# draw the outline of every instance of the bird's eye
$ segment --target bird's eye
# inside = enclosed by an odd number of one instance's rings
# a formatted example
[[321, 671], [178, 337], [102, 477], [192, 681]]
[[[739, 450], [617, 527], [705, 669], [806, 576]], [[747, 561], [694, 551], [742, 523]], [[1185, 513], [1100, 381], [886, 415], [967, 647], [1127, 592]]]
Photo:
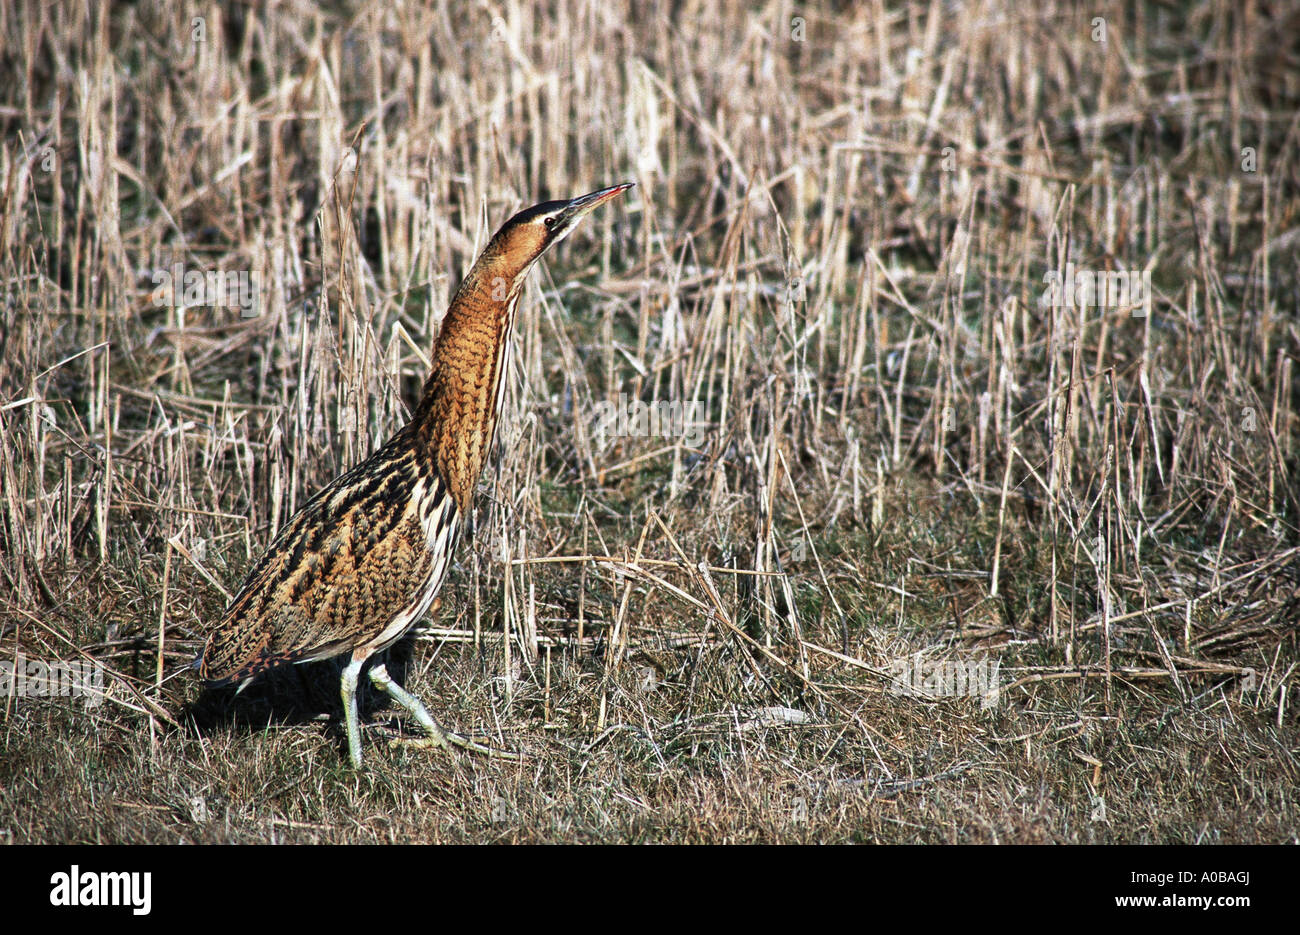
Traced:
[[544, 225], [548, 228], [553, 227], [555, 222], [555, 216], [548, 216], [544, 218]]

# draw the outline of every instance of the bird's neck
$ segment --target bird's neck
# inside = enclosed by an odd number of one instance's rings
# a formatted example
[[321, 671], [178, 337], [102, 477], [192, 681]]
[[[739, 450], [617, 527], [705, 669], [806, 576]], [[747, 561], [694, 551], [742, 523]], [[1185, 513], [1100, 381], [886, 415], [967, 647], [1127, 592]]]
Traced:
[[463, 513], [470, 510], [473, 494], [493, 441], [505, 384], [505, 375], [517, 303], [531, 262], [522, 267], [493, 252], [491, 244], [467, 275], [452, 300], [433, 349], [431, 370], [411, 424], [417, 437]]

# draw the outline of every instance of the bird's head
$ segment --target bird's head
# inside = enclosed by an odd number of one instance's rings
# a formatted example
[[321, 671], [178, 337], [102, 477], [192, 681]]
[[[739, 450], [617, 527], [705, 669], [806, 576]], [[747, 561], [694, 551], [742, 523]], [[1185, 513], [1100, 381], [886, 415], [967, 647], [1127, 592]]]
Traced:
[[572, 232], [582, 218], [599, 206], [632, 187], [634, 183], [626, 182], [570, 200], [548, 201], [523, 210], [509, 219], [495, 235], [484, 253], [505, 261], [521, 273], [526, 273], [537, 259]]

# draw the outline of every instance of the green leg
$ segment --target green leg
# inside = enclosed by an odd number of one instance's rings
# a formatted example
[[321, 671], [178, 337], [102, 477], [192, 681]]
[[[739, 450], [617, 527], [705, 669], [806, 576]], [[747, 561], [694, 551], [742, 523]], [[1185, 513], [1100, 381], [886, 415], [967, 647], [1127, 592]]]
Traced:
[[444, 748], [448, 747], [449, 739], [446, 733], [417, 698], [396, 684], [386, 670], [385, 664], [373, 666], [369, 673], [370, 678], [375, 686], [386, 693], [400, 706], [416, 719], [430, 736], [435, 745]]
[[360, 731], [357, 704], [357, 685], [360, 671], [365, 661], [354, 657], [342, 671], [342, 696], [344, 717], [350, 758], [353, 768], [360, 769], [362, 762]]
[[408, 742], [418, 746], [435, 746], [446, 749], [452, 744], [474, 752], [510, 760], [518, 760], [524, 758], [519, 754], [495, 749], [446, 731], [442, 728], [419, 700], [394, 682], [382, 663], [370, 669], [369, 675], [375, 686], [386, 693], [413, 717], [429, 735], [429, 740]]

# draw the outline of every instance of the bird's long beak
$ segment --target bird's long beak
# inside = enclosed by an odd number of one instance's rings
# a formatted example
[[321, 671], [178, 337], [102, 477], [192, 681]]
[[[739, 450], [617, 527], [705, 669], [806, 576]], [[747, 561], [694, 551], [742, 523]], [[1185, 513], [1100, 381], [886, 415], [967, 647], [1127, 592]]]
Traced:
[[562, 215], [563, 224], [566, 230], [571, 228], [577, 221], [595, 208], [634, 186], [632, 182], [627, 182], [607, 188], [576, 198], [569, 202]]

